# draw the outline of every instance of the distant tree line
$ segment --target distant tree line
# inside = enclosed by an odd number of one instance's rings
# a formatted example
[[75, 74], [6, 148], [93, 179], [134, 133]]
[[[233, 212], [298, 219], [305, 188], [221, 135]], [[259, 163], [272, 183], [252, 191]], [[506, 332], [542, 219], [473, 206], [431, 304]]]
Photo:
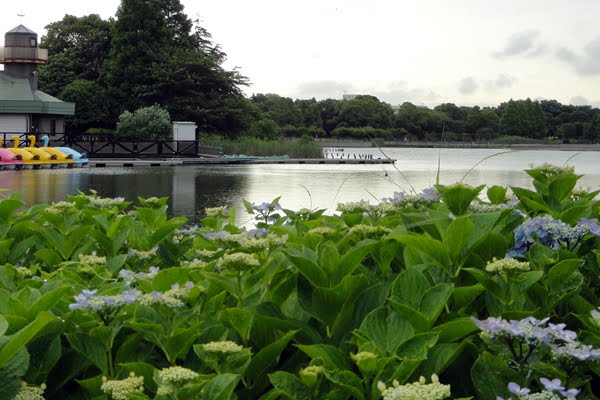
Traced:
[[[373, 96], [363, 95], [350, 100], [316, 99], [295, 100], [275, 94], [256, 94], [247, 99], [240, 89], [250, 81], [235, 69], [227, 70], [222, 66], [226, 55], [203, 27], [186, 15], [179, 0], [122, 0], [114, 18], [104, 20], [97, 15], [78, 17], [67, 15], [60, 21], [49, 24], [40, 45], [49, 50], [49, 63], [39, 68], [39, 85], [42, 90], [63, 100], [76, 102], [76, 115], [67, 119], [67, 131], [71, 133], [114, 130], [118, 124], [134, 132], [147, 117], [135, 118], [133, 112], [145, 108], [141, 115], [164, 116], [156, 105], [165, 110], [172, 120], [194, 121], [202, 132], [228, 137], [251, 136], [268, 139], [308, 136], [314, 137], [435, 141], [492, 141], [505, 136], [532, 139], [552, 138], [564, 141], [594, 142], [600, 139], [600, 110], [589, 106], [564, 105], [554, 100], [510, 100], [496, 107], [458, 106], [452, 103], [440, 104], [432, 109], [407, 102], [395, 108]], [[166, 131], [157, 120], [158, 132]]]
[[496, 107], [458, 106], [452, 103], [440, 104], [432, 109], [406, 102], [396, 108], [371, 96], [358, 96], [351, 100], [294, 100], [273, 94], [251, 96], [251, 101], [259, 108], [262, 117], [255, 125], [257, 135], [268, 132], [269, 136], [297, 136], [305, 133], [322, 137], [363, 139], [378, 138], [393, 140], [432, 141], [493, 141], [500, 137], [518, 137], [528, 139], [550, 139], [566, 141], [592, 142], [600, 140], [600, 109], [589, 106], [564, 105], [554, 100], [533, 101], [529, 99], [523, 100], [510, 100]]

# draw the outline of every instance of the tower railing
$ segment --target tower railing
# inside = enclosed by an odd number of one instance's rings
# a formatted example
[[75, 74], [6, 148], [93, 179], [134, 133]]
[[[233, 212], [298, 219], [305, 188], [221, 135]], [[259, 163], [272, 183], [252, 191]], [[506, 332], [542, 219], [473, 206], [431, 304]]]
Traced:
[[43, 64], [48, 61], [48, 49], [25, 47], [12, 47], [8, 46], [6, 47], [0, 47], [0, 63], [13, 62], [19, 62], [36, 63]]

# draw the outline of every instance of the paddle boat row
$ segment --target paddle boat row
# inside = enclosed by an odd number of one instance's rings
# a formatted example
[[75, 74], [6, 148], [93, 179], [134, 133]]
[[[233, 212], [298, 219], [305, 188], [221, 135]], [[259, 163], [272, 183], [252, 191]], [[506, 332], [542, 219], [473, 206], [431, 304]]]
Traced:
[[45, 135], [41, 138], [44, 143], [44, 147], [35, 147], [36, 138], [33, 134], [28, 137], [30, 143], [28, 147], [19, 147], [19, 136], [16, 135], [12, 137], [13, 147], [7, 148], [2, 147], [3, 140], [0, 136], [0, 169], [22, 169], [27, 168], [31, 169], [50, 168], [62, 168], [85, 167], [89, 166], [89, 160], [86, 155], [67, 147], [49, 147], [49, 137]]

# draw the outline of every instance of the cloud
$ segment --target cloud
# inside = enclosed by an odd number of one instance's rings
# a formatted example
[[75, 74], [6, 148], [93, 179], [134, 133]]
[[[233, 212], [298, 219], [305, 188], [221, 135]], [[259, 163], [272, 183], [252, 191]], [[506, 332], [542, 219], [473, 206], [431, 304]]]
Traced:
[[583, 76], [600, 75], [600, 38], [590, 41], [583, 49], [583, 54], [578, 54], [567, 48], [562, 48], [557, 51], [556, 55], [559, 59], [572, 65], [579, 74]]
[[463, 94], [469, 94], [473, 93], [477, 90], [478, 86], [477, 82], [472, 78], [474, 77], [469, 77], [462, 79], [459, 84], [459, 91]]
[[355, 82], [328, 80], [322, 81], [309, 81], [300, 83], [293, 92], [286, 94], [289, 97], [302, 99], [315, 97], [317, 100], [329, 98], [337, 99], [341, 99], [343, 94], [356, 94], [373, 95], [380, 99], [393, 105], [402, 103], [408, 101], [418, 104], [435, 104], [442, 97], [430, 89], [420, 88], [409, 88], [407, 81], [377, 82]]
[[509, 37], [508, 41], [502, 50], [494, 53], [494, 56], [498, 58], [505, 58], [513, 56], [517, 56], [536, 57], [546, 52], [546, 46], [539, 42], [539, 32], [535, 30], [524, 31], [515, 33]]
[[571, 98], [569, 104], [577, 106], [584, 105], [590, 105], [590, 101], [586, 98], [582, 96], [575, 96]]

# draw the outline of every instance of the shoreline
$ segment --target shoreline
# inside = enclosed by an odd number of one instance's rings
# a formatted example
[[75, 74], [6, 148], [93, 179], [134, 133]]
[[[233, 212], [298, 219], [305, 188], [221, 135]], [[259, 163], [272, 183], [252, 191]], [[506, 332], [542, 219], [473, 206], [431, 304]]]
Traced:
[[[542, 150], [565, 151], [600, 151], [600, 144], [540, 144], [506, 144], [484, 143], [468, 143], [454, 142], [450, 143], [444, 142], [386, 142], [379, 146], [385, 148], [393, 147], [400, 148], [460, 148], [489, 149], [524, 150]], [[345, 148], [368, 148], [375, 147], [371, 141], [316, 141], [321, 147]]]

